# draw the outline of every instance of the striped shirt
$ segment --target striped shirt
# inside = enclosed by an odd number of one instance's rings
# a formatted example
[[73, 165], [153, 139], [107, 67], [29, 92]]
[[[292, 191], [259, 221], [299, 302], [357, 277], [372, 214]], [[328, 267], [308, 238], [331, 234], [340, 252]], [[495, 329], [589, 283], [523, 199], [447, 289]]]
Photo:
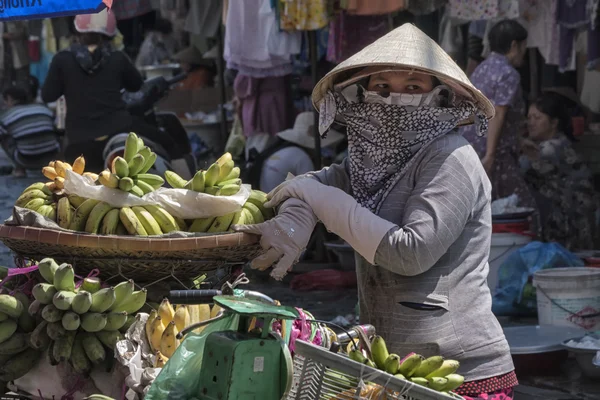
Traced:
[[10, 108], [0, 114], [0, 135], [10, 135], [16, 143], [16, 150], [21, 156], [30, 157], [57, 151], [60, 149], [60, 144], [54, 128], [54, 123], [53, 112], [43, 105], [37, 104], [31, 104], [27, 105], [21, 105]]

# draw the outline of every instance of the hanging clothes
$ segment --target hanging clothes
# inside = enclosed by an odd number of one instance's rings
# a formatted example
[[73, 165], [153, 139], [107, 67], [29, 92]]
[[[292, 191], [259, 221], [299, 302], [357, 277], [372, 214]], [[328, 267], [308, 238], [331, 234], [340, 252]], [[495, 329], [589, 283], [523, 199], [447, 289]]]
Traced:
[[44, 83], [53, 57], [58, 51], [57, 33], [54, 28], [54, 25], [51, 19], [40, 20], [41, 25], [40, 38], [40, 56], [39, 60], [30, 64], [30, 74], [38, 79], [41, 88]]
[[350, 15], [345, 12], [341, 12], [338, 17], [330, 23], [327, 57], [327, 61], [335, 63], [339, 63], [343, 61], [364, 48], [389, 32], [389, 25], [387, 16], [364, 16]]
[[256, 78], [262, 78], [272, 76], [283, 76], [292, 72], [291, 56], [300, 53], [302, 37], [300, 32], [288, 32], [279, 30], [274, 11], [271, 7], [270, 0], [246, 0], [242, 1], [231, 2], [228, 7], [227, 20], [227, 27], [225, 35], [224, 56], [228, 68], [238, 70], [241, 74]]
[[328, 7], [327, 0], [278, 0], [279, 22], [280, 28], [287, 31], [298, 30], [317, 30], [326, 26], [329, 22]]
[[406, 9], [407, 4], [407, 0], [347, 0], [347, 12], [352, 15], [380, 15], [387, 14]]
[[489, 20], [498, 17], [499, 11], [499, 0], [449, 0], [449, 13], [450, 17], [466, 21], [479, 20], [484, 19]]
[[559, 65], [559, 53], [560, 29], [556, 22], [556, 12], [558, 4], [558, 0], [527, 0], [529, 8], [528, 17], [528, 33], [527, 46], [530, 48], [537, 48], [545, 61], [547, 65]]
[[587, 6], [588, 0], [558, 0], [556, 15], [556, 23], [560, 26], [559, 47], [559, 66], [561, 72], [567, 70], [569, 63], [574, 61], [575, 57], [574, 45], [577, 33], [580, 29], [587, 26], [591, 21]]
[[192, 34], [197, 35], [203, 38], [212, 38], [216, 36], [220, 22], [221, 22], [220, 17], [222, 13], [222, 0], [203, 0], [201, 1], [190, 1], [190, 6], [185, 23], [184, 30]]

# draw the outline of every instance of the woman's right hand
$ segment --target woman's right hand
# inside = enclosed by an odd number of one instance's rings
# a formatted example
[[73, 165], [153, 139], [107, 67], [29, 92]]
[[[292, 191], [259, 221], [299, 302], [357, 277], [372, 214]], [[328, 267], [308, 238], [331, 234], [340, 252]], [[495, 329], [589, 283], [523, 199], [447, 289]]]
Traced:
[[252, 260], [251, 268], [263, 271], [276, 264], [270, 275], [277, 280], [282, 280], [295, 263], [298, 262], [300, 256], [308, 244], [317, 222], [317, 218], [307, 204], [297, 199], [291, 198], [282, 204], [277, 215], [272, 219], [260, 224], [233, 226], [235, 231], [261, 235], [260, 243], [265, 253]]

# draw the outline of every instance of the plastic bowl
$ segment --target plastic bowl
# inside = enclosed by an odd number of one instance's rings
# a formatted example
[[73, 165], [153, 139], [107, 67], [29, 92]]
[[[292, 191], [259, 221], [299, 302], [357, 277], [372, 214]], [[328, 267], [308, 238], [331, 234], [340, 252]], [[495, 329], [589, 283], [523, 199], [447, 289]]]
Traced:
[[567, 345], [567, 342], [578, 339], [570, 339], [563, 342], [562, 345], [568, 350], [573, 353], [577, 361], [585, 376], [592, 378], [600, 378], [600, 366], [595, 365], [593, 361], [596, 354], [600, 349], [595, 350], [593, 349], [586, 349], [574, 347]]

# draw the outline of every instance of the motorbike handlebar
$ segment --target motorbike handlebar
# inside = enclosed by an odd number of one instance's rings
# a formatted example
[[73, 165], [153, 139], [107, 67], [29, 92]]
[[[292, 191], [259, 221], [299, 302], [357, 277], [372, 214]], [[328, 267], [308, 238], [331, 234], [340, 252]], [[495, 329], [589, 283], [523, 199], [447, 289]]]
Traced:
[[222, 291], [218, 290], [210, 289], [200, 289], [198, 290], [174, 290], [170, 291], [169, 296], [171, 303], [184, 305], [205, 304], [213, 303], [213, 297], [222, 295]]

